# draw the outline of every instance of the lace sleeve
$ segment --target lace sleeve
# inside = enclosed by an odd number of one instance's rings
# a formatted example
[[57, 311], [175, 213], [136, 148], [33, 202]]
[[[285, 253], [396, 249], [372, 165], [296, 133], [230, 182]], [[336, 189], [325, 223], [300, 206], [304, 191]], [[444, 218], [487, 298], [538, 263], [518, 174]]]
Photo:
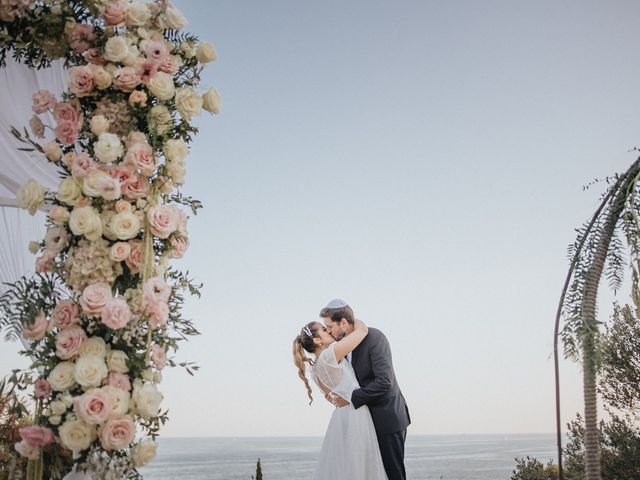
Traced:
[[320, 355], [313, 368], [313, 377], [316, 383], [320, 382], [332, 391], [336, 389], [342, 378], [342, 372], [335, 356], [335, 342], [326, 348]]

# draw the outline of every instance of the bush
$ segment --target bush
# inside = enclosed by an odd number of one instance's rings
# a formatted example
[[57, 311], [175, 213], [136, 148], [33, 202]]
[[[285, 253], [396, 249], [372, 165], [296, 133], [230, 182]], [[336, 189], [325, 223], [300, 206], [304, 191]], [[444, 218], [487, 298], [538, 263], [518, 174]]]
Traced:
[[516, 458], [516, 468], [511, 476], [511, 480], [558, 480], [558, 467], [550, 461], [545, 467], [538, 459], [527, 456], [528, 457], [522, 459]]

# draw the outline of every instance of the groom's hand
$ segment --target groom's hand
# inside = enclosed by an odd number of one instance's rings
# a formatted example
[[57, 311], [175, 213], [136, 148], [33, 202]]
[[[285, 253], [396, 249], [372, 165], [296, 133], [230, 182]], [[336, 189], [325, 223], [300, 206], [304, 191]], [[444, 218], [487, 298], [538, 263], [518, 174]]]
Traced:
[[343, 398], [337, 395], [334, 395], [330, 393], [326, 395], [325, 396], [329, 402], [330, 401], [333, 404], [338, 407], [343, 407], [349, 405], [349, 402], [347, 401]]

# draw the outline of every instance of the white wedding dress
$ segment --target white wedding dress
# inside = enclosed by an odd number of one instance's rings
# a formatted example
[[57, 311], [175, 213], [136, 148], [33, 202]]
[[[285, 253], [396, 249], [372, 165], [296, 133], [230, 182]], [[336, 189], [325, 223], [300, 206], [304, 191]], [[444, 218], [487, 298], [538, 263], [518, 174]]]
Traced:
[[[384, 469], [375, 430], [369, 410], [366, 405], [356, 409], [350, 404], [346, 406], [335, 409], [330, 420], [323, 442], [317, 467], [313, 477], [314, 480], [388, 480]], [[335, 394], [350, 402], [352, 392], [359, 387], [352, 365], [344, 359], [337, 363], [335, 355], [335, 342], [321, 353], [313, 368], [313, 376], [316, 383], [320, 382]]]

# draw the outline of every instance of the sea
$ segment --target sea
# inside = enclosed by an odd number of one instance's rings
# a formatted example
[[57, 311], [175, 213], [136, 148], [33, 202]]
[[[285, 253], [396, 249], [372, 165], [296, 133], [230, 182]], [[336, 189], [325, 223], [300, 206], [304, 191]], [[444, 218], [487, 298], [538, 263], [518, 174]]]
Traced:
[[[264, 480], [298, 480], [311, 479], [319, 453], [322, 437], [241, 437], [237, 438], [160, 438], [156, 460], [140, 470], [146, 480], [184, 479], [231, 480], [251, 480], [256, 471], [256, 461], [260, 459]], [[538, 458], [545, 464], [556, 457], [555, 434], [495, 434], [491, 435], [408, 435], [405, 448], [405, 462], [408, 480], [508, 480], [515, 468], [515, 458], [529, 456]]]

